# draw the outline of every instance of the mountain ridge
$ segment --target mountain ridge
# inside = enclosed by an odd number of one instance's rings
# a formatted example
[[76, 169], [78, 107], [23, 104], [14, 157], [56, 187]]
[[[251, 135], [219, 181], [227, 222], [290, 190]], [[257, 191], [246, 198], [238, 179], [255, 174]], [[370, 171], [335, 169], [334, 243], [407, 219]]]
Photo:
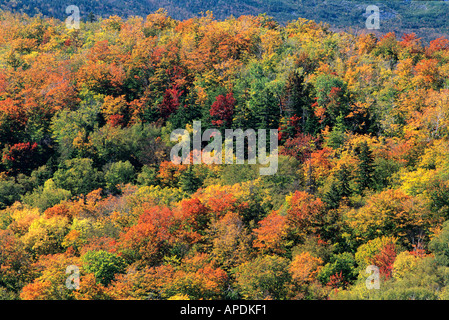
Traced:
[[365, 2], [349, 0], [235, 0], [163, 0], [159, 1], [151, 0], [133, 0], [125, 1], [109, 0], [105, 1], [91, 0], [80, 0], [75, 3], [71, 0], [4, 0], [0, 6], [0, 10], [25, 13], [32, 16], [38, 14], [63, 20], [67, 17], [65, 10], [69, 5], [77, 5], [80, 9], [81, 18], [86, 20], [89, 14], [104, 18], [113, 15], [117, 15], [125, 18], [131, 16], [145, 16], [156, 11], [161, 8], [166, 9], [170, 16], [178, 20], [183, 20], [198, 16], [207, 11], [211, 11], [216, 19], [224, 19], [232, 16], [268, 14], [282, 24], [301, 18], [305, 18], [319, 22], [328, 23], [334, 30], [365, 29], [365, 23], [368, 16], [366, 9], [368, 5], [377, 5], [380, 10], [381, 28], [375, 33], [382, 33], [395, 32], [401, 35], [405, 33], [415, 33], [427, 41], [449, 34], [449, 13], [447, 1], [387, 1]]

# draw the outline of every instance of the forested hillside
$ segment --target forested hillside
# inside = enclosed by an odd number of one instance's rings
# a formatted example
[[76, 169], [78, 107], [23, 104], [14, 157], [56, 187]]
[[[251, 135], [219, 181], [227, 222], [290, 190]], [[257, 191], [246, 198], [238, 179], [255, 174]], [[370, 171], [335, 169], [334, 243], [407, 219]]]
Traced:
[[414, 32], [428, 42], [445, 34], [449, 33], [449, 3], [445, 1], [416, 1], [404, 0], [382, 1], [336, 0], [205, 0], [129, 0], [125, 1], [115, 0], [102, 1], [94, 0], [80, 0], [76, 1], [68, 0], [3, 0], [0, 4], [0, 10], [25, 13], [32, 16], [39, 14], [64, 20], [67, 16], [65, 10], [67, 6], [75, 5], [80, 8], [81, 15], [84, 20], [92, 18], [93, 16], [106, 18], [112, 15], [117, 15], [123, 18], [131, 16], [140, 16], [144, 17], [160, 8], [165, 8], [170, 16], [179, 20], [187, 19], [197, 16], [201, 16], [201, 12], [212, 11], [217, 19], [225, 19], [231, 16], [238, 17], [242, 15], [256, 15], [266, 13], [282, 24], [301, 18], [306, 18], [319, 22], [329, 23], [331, 27], [337, 30], [359, 30], [365, 28], [366, 8], [370, 5], [376, 5], [380, 8], [381, 24], [380, 33], [396, 32], [397, 34], [410, 33]]
[[[116, 16], [82, 24], [80, 29], [67, 29], [63, 21], [2, 13], [0, 24], [0, 299], [449, 299], [449, 222], [449, 41], [445, 38], [433, 39], [426, 47], [415, 34], [375, 36], [371, 34], [334, 33], [326, 26], [302, 18], [283, 26], [265, 15], [215, 20], [210, 14], [182, 21], [173, 19], [161, 10], [145, 18], [122, 19]], [[193, 120], [201, 120], [203, 129], [279, 129], [279, 170], [274, 176], [260, 176], [259, 165], [177, 165], [170, 161], [171, 132], [181, 127], [191, 131]], [[380, 270], [380, 289], [368, 289], [365, 270], [371, 264]], [[80, 269], [80, 287], [74, 290], [65, 284], [69, 265]]]

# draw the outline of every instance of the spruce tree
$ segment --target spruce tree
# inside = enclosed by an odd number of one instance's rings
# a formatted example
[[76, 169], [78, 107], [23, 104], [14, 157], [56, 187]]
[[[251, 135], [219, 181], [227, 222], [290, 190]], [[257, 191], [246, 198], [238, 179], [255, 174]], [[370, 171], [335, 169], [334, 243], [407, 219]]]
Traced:
[[192, 169], [192, 165], [191, 164], [185, 172], [184, 172], [180, 178], [179, 185], [182, 191], [186, 192], [190, 194], [194, 193], [195, 192], [200, 188], [201, 184], [201, 183], [200, 179], [195, 176], [195, 174]]
[[94, 13], [92, 12], [90, 12], [87, 17], [86, 20], [88, 22], [92, 23], [97, 21], [97, 19]]
[[350, 185], [350, 175], [349, 171], [345, 165], [342, 166], [336, 175], [336, 181], [333, 182], [330, 189], [324, 196], [324, 201], [330, 209], [335, 209], [339, 206], [342, 199], [344, 198], [348, 198], [352, 195], [352, 191]]
[[306, 192], [310, 194], [315, 194], [316, 190], [316, 182], [313, 176], [313, 169], [312, 164], [309, 164], [308, 168], [306, 186]]
[[348, 198], [352, 195], [352, 191], [350, 187], [350, 173], [347, 167], [343, 164], [341, 168], [338, 172], [337, 177], [338, 180], [340, 185], [340, 189], [341, 197], [344, 198]]
[[344, 122], [344, 117], [341, 113], [340, 116], [337, 117], [335, 125], [330, 133], [329, 137], [327, 141], [327, 145], [333, 149], [337, 149], [344, 144], [346, 137], [346, 133], [345, 135], [346, 128]]
[[359, 184], [359, 191], [362, 192], [366, 189], [372, 188], [374, 184], [374, 157], [367, 143], [368, 142], [363, 142], [360, 146], [359, 151], [358, 158], [359, 156], [360, 163], [358, 167], [358, 174], [357, 181]]
[[317, 132], [319, 127], [318, 123], [318, 119], [315, 115], [312, 106], [313, 101], [310, 97], [311, 88], [310, 84], [306, 83], [304, 74], [301, 74], [294, 70], [290, 75], [287, 81], [286, 91], [288, 98], [286, 105], [286, 117], [290, 118], [295, 115], [300, 117], [302, 133], [315, 135]]
[[334, 209], [338, 208], [341, 198], [340, 190], [337, 181], [334, 181], [331, 186], [329, 191], [324, 195], [323, 199], [329, 209]]

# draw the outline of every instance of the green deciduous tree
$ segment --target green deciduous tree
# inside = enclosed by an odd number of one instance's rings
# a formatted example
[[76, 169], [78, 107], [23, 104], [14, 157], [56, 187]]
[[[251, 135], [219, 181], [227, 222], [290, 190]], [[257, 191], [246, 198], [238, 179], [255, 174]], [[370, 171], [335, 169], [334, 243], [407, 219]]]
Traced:
[[100, 188], [103, 184], [103, 174], [95, 168], [93, 166], [93, 160], [86, 158], [74, 159], [65, 161], [61, 169], [58, 169], [55, 173], [53, 179], [57, 187], [69, 190], [74, 195], [87, 194], [91, 191]]
[[352, 254], [348, 252], [345, 252], [340, 254], [334, 255], [330, 258], [330, 261], [323, 266], [318, 273], [317, 277], [324, 285], [330, 284], [335, 276], [339, 277], [338, 287], [345, 287], [349, 285], [356, 277], [355, 260]]
[[83, 263], [83, 267], [85, 271], [89, 272], [94, 274], [97, 281], [106, 286], [113, 280], [116, 274], [124, 273], [126, 266], [125, 260], [116, 254], [108, 252], [103, 250], [97, 251], [89, 251], [82, 256], [81, 259]]
[[51, 207], [58, 204], [62, 201], [71, 199], [72, 194], [70, 191], [57, 187], [55, 183], [51, 178], [45, 182], [44, 186], [37, 187], [34, 191], [26, 194], [21, 200], [26, 204], [39, 208], [42, 212]]
[[117, 185], [122, 184], [132, 183], [135, 178], [135, 170], [132, 164], [128, 161], [120, 161], [112, 163], [106, 170], [104, 177], [107, 189], [115, 193], [119, 192]]

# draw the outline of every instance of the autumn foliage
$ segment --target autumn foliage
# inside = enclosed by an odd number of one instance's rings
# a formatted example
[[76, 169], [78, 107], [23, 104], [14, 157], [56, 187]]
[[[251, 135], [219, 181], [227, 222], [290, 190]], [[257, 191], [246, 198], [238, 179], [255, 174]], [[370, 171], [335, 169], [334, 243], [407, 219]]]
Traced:
[[[0, 299], [48, 300], [153, 299], [448, 299], [447, 277], [449, 265], [449, 150], [449, 41], [444, 36], [425, 43], [416, 35], [333, 32], [325, 25], [301, 18], [282, 26], [266, 15], [248, 16], [216, 20], [211, 12], [181, 22], [172, 18], [162, 9], [144, 19], [136, 16], [125, 19], [118, 16], [82, 22], [79, 30], [68, 30], [60, 20], [0, 12]], [[278, 130], [278, 172], [271, 176], [260, 175], [261, 164], [176, 164], [169, 159], [175, 143], [170, 136], [175, 129], [183, 129], [193, 137], [193, 121], [201, 121], [202, 129]], [[378, 266], [382, 290], [368, 291], [365, 284], [367, 266]], [[79, 267], [80, 287], [72, 290], [66, 286], [67, 266]]]

